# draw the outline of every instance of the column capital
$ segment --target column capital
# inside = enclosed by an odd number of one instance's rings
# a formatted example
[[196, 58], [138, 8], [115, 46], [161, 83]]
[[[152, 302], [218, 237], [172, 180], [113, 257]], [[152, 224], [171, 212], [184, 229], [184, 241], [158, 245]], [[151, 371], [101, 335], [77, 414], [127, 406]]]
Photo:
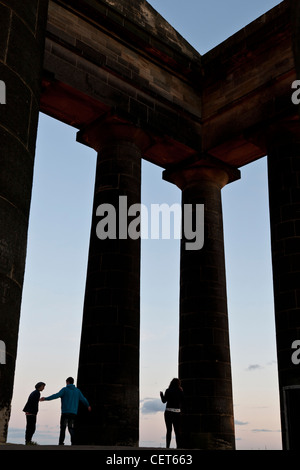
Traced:
[[98, 119], [89, 124], [77, 133], [77, 142], [81, 143], [94, 149], [98, 152], [105, 146], [113, 144], [121, 141], [133, 143], [143, 152], [152, 145], [152, 139], [144, 130], [131, 123], [126, 121], [119, 117], [114, 115], [107, 115]]
[[188, 164], [180, 164], [175, 167], [168, 169], [163, 172], [163, 179], [176, 185], [182, 190], [186, 189], [188, 187], [205, 181], [216, 185], [221, 189], [226, 185], [239, 179], [240, 179], [240, 170], [230, 166], [223, 162], [204, 153], [198, 160]]

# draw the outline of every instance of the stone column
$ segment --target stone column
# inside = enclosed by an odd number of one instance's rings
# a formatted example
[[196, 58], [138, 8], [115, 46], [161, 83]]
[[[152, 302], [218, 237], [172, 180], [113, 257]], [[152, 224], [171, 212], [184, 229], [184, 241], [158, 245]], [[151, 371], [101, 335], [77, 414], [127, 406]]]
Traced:
[[193, 448], [205, 450], [234, 449], [235, 443], [232, 392], [231, 366], [230, 357], [225, 268], [221, 192], [223, 186], [239, 177], [239, 171], [216, 164], [210, 164], [210, 159], [204, 159], [202, 163], [173, 173], [165, 173], [165, 179], [176, 184], [182, 191], [182, 202], [183, 214], [186, 204], [192, 204], [194, 211], [197, 204], [204, 204], [204, 246], [199, 250], [187, 250], [184, 227], [181, 245], [180, 294], [179, 374], [185, 394], [185, 403], [182, 424], [183, 446], [187, 448]]
[[[288, 129], [283, 126], [270, 133], [268, 144], [268, 169], [271, 239], [273, 274], [274, 296], [279, 381], [282, 423], [283, 448], [286, 448], [286, 421], [284, 415], [284, 407], [283, 388], [297, 385], [300, 386], [300, 375], [299, 352], [292, 361], [293, 353], [297, 353], [300, 347], [300, 237], [300, 129], [298, 124], [294, 125]], [[298, 341], [296, 348], [292, 347], [294, 341]], [[300, 435], [297, 434], [297, 446]]]
[[36, 136], [38, 120], [40, 87], [44, 46], [44, 34], [47, 16], [48, 0], [33, 0], [29, 2], [0, 0], [0, 78], [6, 92], [5, 104], [0, 104], [0, 340], [5, 343], [6, 357], [5, 364], [0, 364], [0, 443], [6, 441], [14, 379], [20, 311], [25, 263], [29, 212], [31, 196]]
[[[299, 81], [300, 77], [300, 6], [299, 2], [295, 2], [294, 0], [288, 0], [289, 10], [290, 8], [291, 27], [292, 31], [293, 49], [295, 62], [296, 76]], [[298, 109], [299, 111], [299, 106]]]
[[[140, 204], [141, 190], [141, 159], [143, 150], [148, 140], [141, 130], [122, 123], [106, 121], [80, 133], [79, 139], [97, 150], [98, 154], [93, 211], [82, 330], [78, 376], [78, 386], [90, 400], [93, 410], [90, 416], [82, 414], [78, 432], [80, 432], [80, 443], [116, 446], [138, 446], [139, 436], [139, 349], [140, 327], [140, 238], [130, 239], [127, 232], [129, 222], [137, 217], [129, 217], [126, 222], [127, 209], [133, 204]], [[116, 239], [111, 238], [100, 239], [99, 221], [104, 218], [97, 215], [97, 209], [104, 204], [109, 204], [116, 209]], [[120, 205], [120, 196], [123, 197]]]

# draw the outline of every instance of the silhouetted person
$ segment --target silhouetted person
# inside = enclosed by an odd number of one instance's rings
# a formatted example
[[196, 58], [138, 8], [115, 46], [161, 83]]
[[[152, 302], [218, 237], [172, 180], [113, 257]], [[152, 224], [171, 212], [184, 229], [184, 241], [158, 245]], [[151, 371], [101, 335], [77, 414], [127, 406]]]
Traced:
[[180, 446], [180, 436], [181, 432], [180, 425], [180, 419], [183, 402], [183, 392], [179, 378], [174, 378], [171, 382], [168, 389], [166, 390], [164, 395], [161, 391], [160, 396], [163, 403], [166, 403], [166, 408], [164, 414], [167, 432], [166, 435], [166, 447], [169, 448], [170, 446], [172, 431], [172, 426], [174, 429], [175, 437], [177, 448], [181, 447]]
[[26, 422], [25, 441], [26, 445], [30, 445], [35, 444], [32, 440], [33, 434], [35, 433], [36, 427], [37, 416], [39, 407], [40, 396], [40, 392], [45, 389], [45, 383], [39, 382], [35, 385], [35, 389], [29, 396], [27, 402], [24, 407], [23, 410], [26, 416]]
[[75, 420], [77, 416], [79, 401], [81, 401], [91, 412], [91, 408], [87, 399], [83, 395], [81, 391], [74, 385], [74, 379], [70, 376], [66, 381], [66, 387], [62, 388], [59, 392], [48, 397], [41, 398], [41, 401], [49, 401], [54, 399], [61, 398], [61, 411], [60, 428], [59, 445], [64, 445], [65, 433], [67, 427], [70, 434], [71, 440], [71, 444], [74, 444], [74, 436]]

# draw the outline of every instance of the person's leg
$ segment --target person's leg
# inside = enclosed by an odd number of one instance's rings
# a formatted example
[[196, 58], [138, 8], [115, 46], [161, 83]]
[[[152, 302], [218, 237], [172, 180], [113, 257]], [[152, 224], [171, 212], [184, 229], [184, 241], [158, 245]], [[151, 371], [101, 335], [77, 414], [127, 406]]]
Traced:
[[36, 428], [36, 415], [26, 415], [26, 424], [25, 441], [26, 443], [30, 443], [32, 441], [32, 437], [35, 432]]
[[74, 441], [75, 425], [75, 421], [76, 415], [70, 414], [68, 418], [68, 430], [70, 434], [71, 444], [74, 445]]
[[61, 416], [60, 423], [60, 432], [59, 441], [59, 445], [63, 445], [64, 444], [65, 434], [66, 427], [68, 423], [68, 418], [66, 414], [62, 414]]
[[172, 412], [166, 411], [165, 410], [164, 418], [165, 416], [166, 430], [167, 430], [166, 435], [166, 447], [169, 448], [170, 446], [172, 430]]
[[25, 438], [25, 442], [26, 444], [30, 442], [31, 438], [30, 422], [29, 415], [26, 415], [26, 423]]
[[181, 418], [180, 413], [173, 413], [173, 425], [175, 436], [177, 449], [181, 447]]

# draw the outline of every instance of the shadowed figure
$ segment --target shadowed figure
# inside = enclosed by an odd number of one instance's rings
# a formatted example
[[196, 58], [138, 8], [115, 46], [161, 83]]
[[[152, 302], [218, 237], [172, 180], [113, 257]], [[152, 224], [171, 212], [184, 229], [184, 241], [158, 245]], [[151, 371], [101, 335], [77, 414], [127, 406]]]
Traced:
[[26, 403], [23, 409], [25, 413], [26, 417], [26, 424], [25, 439], [26, 445], [30, 445], [35, 444], [32, 439], [36, 429], [37, 413], [38, 415], [40, 396], [40, 392], [44, 390], [46, 384], [43, 382], [38, 382], [35, 386], [35, 390], [30, 394]]
[[91, 408], [87, 399], [83, 395], [81, 391], [74, 385], [74, 380], [72, 377], [68, 377], [66, 381], [66, 387], [63, 388], [57, 393], [47, 397], [43, 397], [39, 400], [44, 401], [50, 401], [61, 397], [61, 411], [60, 428], [59, 445], [64, 445], [65, 433], [67, 427], [70, 434], [71, 440], [71, 444], [74, 445], [75, 424], [75, 420], [77, 416], [78, 408], [80, 400], [87, 408], [91, 412]]
[[165, 419], [167, 433], [166, 434], [166, 447], [169, 448], [171, 440], [172, 433], [172, 429], [174, 429], [175, 437], [177, 448], [181, 447], [181, 428], [180, 424], [181, 418], [181, 414], [184, 396], [180, 381], [178, 378], [174, 378], [170, 383], [169, 387], [164, 394], [160, 391], [160, 396], [163, 403], [166, 403], [166, 407], [164, 415]]

